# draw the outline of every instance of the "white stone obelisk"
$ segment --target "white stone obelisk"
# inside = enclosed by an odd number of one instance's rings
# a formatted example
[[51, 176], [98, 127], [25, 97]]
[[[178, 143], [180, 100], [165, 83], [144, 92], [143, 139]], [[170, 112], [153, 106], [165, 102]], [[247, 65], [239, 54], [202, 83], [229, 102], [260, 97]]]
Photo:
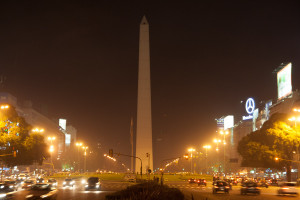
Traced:
[[[139, 52], [139, 58], [138, 81], [138, 90], [137, 113], [137, 120], [136, 143], [136, 157], [141, 158], [142, 162], [142, 170], [143, 174], [145, 174], [149, 168], [153, 172], [153, 161], [152, 138], [152, 127], [151, 104], [151, 95], [150, 72], [150, 58], [149, 35], [149, 25], [147, 20], [145, 16], [143, 16], [140, 26]], [[141, 163], [139, 159], [136, 159], [135, 170], [136, 173], [140, 173], [141, 167]]]

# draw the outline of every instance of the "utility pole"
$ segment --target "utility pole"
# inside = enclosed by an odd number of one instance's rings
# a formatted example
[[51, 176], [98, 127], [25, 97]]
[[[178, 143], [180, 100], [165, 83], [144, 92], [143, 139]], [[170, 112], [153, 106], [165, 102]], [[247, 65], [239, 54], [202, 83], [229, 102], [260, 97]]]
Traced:
[[134, 152], [133, 135], [133, 119], [131, 116], [130, 134], [130, 138], [131, 148], [131, 171], [133, 174], [134, 170], [133, 168], [134, 164], [134, 154], [133, 156]]

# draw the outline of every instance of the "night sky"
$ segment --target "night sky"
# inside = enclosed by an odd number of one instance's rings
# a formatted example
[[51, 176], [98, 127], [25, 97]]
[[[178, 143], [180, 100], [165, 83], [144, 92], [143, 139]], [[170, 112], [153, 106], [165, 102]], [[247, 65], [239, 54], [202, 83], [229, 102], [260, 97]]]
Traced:
[[299, 88], [300, 82], [297, 78], [300, 74], [300, 10], [299, 1], [223, 1], [217, 2], [203, 1], [150, 1], [89, 1], [37, 1], [0, 1], [0, 73], [6, 77], [5, 84], [1, 91], [10, 92], [21, 102], [25, 100], [32, 100], [35, 108], [47, 106], [50, 118], [66, 118], [68, 122], [78, 129], [78, 135], [87, 145], [92, 145], [99, 141], [105, 150], [111, 148], [116, 152], [130, 154], [130, 117], [136, 118], [138, 61], [139, 23], [145, 13], [150, 24], [150, 31], [152, 102], [154, 164], [157, 168], [162, 159], [183, 155], [189, 146], [200, 148], [215, 137], [216, 126], [215, 118], [225, 115], [239, 113], [240, 101], [253, 96], [257, 102], [277, 97], [276, 75], [271, 72], [284, 62], [293, 62], [293, 89]]

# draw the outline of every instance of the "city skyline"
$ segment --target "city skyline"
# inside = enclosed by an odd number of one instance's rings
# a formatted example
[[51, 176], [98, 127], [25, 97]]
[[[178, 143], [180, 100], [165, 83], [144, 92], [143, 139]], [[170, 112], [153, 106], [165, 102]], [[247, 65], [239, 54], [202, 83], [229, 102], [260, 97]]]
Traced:
[[60, 5], [43, 3], [33, 5], [27, 4], [1, 3], [2, 15], [1, 23], [3, 30], [0, 34], [0, 40], [3, 45], [0, 49], [0, 74], [7, 78], [1, 91], [8, 92], [22, 100], [30, 99], [35, 104], [47, 104], [50, 116], [68, 119], [78, 130], [78, 138], [86, 138], [87, 142], [101, 141], [105, 148], [130, 154], [130, 117], [136, 118], [138, 62], [138, 29], [140, 20], [145, 13], [150, 24], [153, 131], [153, 151], [158, 157], [154, 162], [157, 168], [159, 161], [179, 155], [189, 146], [198, 146], [209, 140], [216, 129], [215, 118], [231, 114], [240, 115], [240, 102], [252, 96], [258, 102], [262, 100], [276, 99], [277, 95], [276, 76], [271, 73], [282, 63], [293, 62], [293, 90], [299, 89], [299, 55], [300, 49], [298, 4], [293, 1], [283, 3], [236, 3], [174, 4], [162, 3], [158, 6], [150, 3], [127, 4], [119, 2], [115, 8], [112, 3], [74, 3], [70, 4], [64, 3]]

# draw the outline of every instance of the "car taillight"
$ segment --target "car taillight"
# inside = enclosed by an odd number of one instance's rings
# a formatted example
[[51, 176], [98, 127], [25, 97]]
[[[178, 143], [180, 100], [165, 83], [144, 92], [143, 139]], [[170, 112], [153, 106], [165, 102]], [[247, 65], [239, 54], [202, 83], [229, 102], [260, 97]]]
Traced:
[[217, 186], [215, 186], [215, 188], [220, 188]]
[[227, 188], [227, 189], [231, 187], [226, 186], [225, 188]]

